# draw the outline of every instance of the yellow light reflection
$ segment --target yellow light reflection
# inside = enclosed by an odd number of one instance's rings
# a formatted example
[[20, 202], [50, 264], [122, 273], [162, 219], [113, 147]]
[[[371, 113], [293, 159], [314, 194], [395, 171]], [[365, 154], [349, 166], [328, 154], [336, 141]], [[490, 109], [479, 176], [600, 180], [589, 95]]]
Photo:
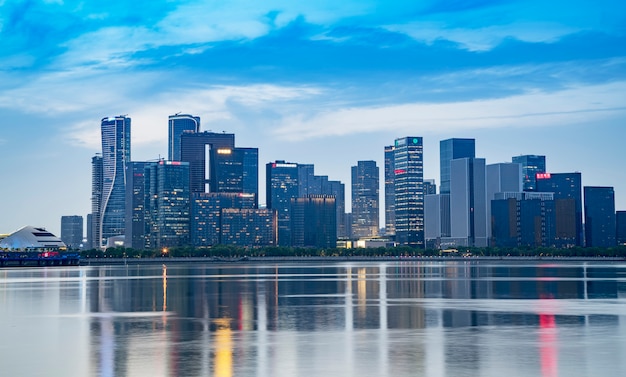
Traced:
[[232, 332], [230, 326], [230, 318], [221, 318], [215, 320], [217, 327], [215, 335], [215, 343], [216, 347], [215, 356], [215, 377], [232, 377], [233, 373], [233, 365]]
[[165, 313], [167, 310], [167, 266], [163, 263], [162, 270], [162, 276], [163, 292], [163, 296], [162, 301], [163, 299], [163, 305], [162, 310], [164, 313], [164, 321], [166, 321], [167, 315], [166, 317]]
[[357, 296], [358, 300], [359, 314], [360, 318], [364, 318], [366, 314], [367, 298], [367, 274], [365, 268], [359, 268], [357, 272]]

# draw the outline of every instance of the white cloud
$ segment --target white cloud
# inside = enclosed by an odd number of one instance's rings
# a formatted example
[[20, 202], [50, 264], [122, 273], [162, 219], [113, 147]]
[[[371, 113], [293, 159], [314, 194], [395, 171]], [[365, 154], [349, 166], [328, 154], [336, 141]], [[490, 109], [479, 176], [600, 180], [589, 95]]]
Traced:
[[325, 111], [308, 118], [295, 114], [285, 117], [281, 125], [275, 132], [275, 136], [288, 140], [301, 140], [309, 138], [378, 132], [392, 130], [398, 133], [417, 133], [450, 132], [473, 129], [515, 127], [558, 126], [583, 122], [593, 123], [618, 114], [624, 115], [626, 111], [621, 95], [626, 89], [626, 81], [603, 85], [578, 87], [552, 93], [546, 93], [537, 91], [505, 98], [434, 104], [416, 103], [379, 107], [349, 108]]
[[450, 28], [443, 22], [416, 22], [412, 23], [384, 26], [388, 30], [403, 33], [417, 40], [431, 44], [439, 40], [448, 40], [459, 44], [469, 51], [487, 51], [495, 47], [508, 38], [513, 38], [521, 41], [538, 43], [539, 42], [554, 42], [566, 35], [579, 30], [554, 23], [542, 22], [520, 22], [503, 25], [495, 25], [476, 28]]

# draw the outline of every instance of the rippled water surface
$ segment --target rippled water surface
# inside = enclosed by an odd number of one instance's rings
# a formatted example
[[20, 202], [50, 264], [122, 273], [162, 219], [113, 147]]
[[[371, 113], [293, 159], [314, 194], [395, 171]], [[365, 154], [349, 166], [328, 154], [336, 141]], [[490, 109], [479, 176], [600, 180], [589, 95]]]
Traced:
[[5, 376], [507, 376], [626, 376], [626, 264], [585, 262], [534, 263], [462, 262], [247, 263], [237, 264], [166, 264], [23, 269], [0, 269], [0, 375]]

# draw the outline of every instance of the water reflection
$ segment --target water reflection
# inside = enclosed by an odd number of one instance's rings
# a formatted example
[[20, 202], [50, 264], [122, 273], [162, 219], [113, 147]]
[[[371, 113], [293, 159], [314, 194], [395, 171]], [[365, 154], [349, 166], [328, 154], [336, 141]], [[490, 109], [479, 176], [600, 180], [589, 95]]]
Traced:
[[[612, 375], [626, 371], [620, 358], [607, 358], [603, 352], [626, 352], [626, 264], [565, 263], [547, 264], [386, 262], [382, 263], [292, 264], [247, 264], [237, 265], [185, 264], [0, 270], [0, 353], [9, 356], [5, 364], [8, 375], [47, 375], [137, 376], [236, 376], [349, 375], [370, 376], [393, 375], [464, 376], [487, 375], [588, 375], [591, 369], [605, 372], [592, 375]], [[37, 364], [29, 363], [32, 346], [53, 350]], [[68, 362], [66, 351], [72, 349], [73, 361]]]

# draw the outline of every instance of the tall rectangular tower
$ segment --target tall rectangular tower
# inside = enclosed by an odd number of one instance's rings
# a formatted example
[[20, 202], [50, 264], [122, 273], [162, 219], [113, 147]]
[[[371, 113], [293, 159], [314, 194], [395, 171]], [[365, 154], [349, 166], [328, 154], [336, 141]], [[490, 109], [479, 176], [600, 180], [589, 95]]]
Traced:
[[267, 208], [277, 211], [278, 245], [283, 246], [291, 246], [291, 200], [298, 197], [299, 191], [299, 182], [298, 178], [299, 174], [298, 164], [280, 160], [266, 164], [266, 198]]
[[395, 199], [394, 176], [394, 160], [395, 146], [384, 146], [384, 186], [385, 208], [385, 235], [395, 235]]
[[585, 234], [586, 247], [612, 247], [616, 246], [616, 222], [614, 187], [598, 187], [584, 186]]
[[200, 132], [200, 117], [187, 114], [181, 114], [179, 113], [174, 115], [170, 115], [168, 121], [168, 160], [173, 161], [181, 161], [181, 135], [184, 133], [196, 133]]
[[521, 164], [522, 169], [523, 185], [523, 191], [536, 191], [536, 174], [546, 173], [546, 161], [545, 156], [539, 155], [520, 155], [512, 158], [512, 162]]
[[352, 229], [354, 238], [368, 237], [377, 236], [379, 232], [379, 169], [376, 165], [376, 161], [358, 161], [357, 166], [353, 166], [351, 170], [352, 176]]
[[189, 162], [190, 178], [190, 189], [192, 193], [201, 192], [215, 192], [215, 182], [211, 182], [212, 153], [222, 148], [235, 148], [235, 135], [226, 133], [201, 132], [199, 133], [181, 133], [181, 161]]
[[556, 231], [557, 247], [583, 246], [582, 203], [582, 185], [581, 173], [576, 172], [574, 173], [539, 173], [536, 175], [537, 191], [542, 192], [550, 192], [554, 193], [555, 206], [556, 210]]
[[462, 158], [451, 160], [451, 186], [450, 199], [451, 237], [458, 240], [458, 246], [488, 247], [487, 201], [486, 184], [486, 173], [485, 158]]
[[91, 205], [91, 215], [88, 221], [88, 243], [90, 248], [98, 249], [102, 247], [101, 226], [102, 197], [103, 181], [103, 172], [102, 157], [100, 154], [96, 154], [92, 159], [92, 182]]
[[394, 181], [395, 203], [395, 220], [396, 240], [399, 245], [403, 245], [424, 248], [424, 203], [423, 180], [423, 141], [421, 137], [405, 137], [396, 139], [394, 145]]
[[452, 138], [450, 139], [440, 141], [440, 194], [449, 194], [451, 190], [450, 183], [450, 163], [453, 159], [468, 158], [475, 158], [475, 140], [473, 139]]
[[99, 219], [100, 247], [105, 246], [109, 237], [125, 235], [125, 207], [127, 172], [126, 165], [130, 162], [131, 156], [130, 150], [131, 146], [131, 119], [125, 116], [102, 118], [101, 123], [102, 147], [102, 186], [101, 215]]
[[78, 249], [82, 246], [83, 238], [83, 216], [73, 215], [75, 216], [61, 216], [61, 239], [66, 245], [70, 249]]
[[127, 173], [126, 202], [126, 215], [125, 246], [137, 249], [143, 249], [145, 246], [145, 236], [146, 232], [145, 225], [145, 169], [149, 162], [130, 162], [127, 166], [128, 171]]

